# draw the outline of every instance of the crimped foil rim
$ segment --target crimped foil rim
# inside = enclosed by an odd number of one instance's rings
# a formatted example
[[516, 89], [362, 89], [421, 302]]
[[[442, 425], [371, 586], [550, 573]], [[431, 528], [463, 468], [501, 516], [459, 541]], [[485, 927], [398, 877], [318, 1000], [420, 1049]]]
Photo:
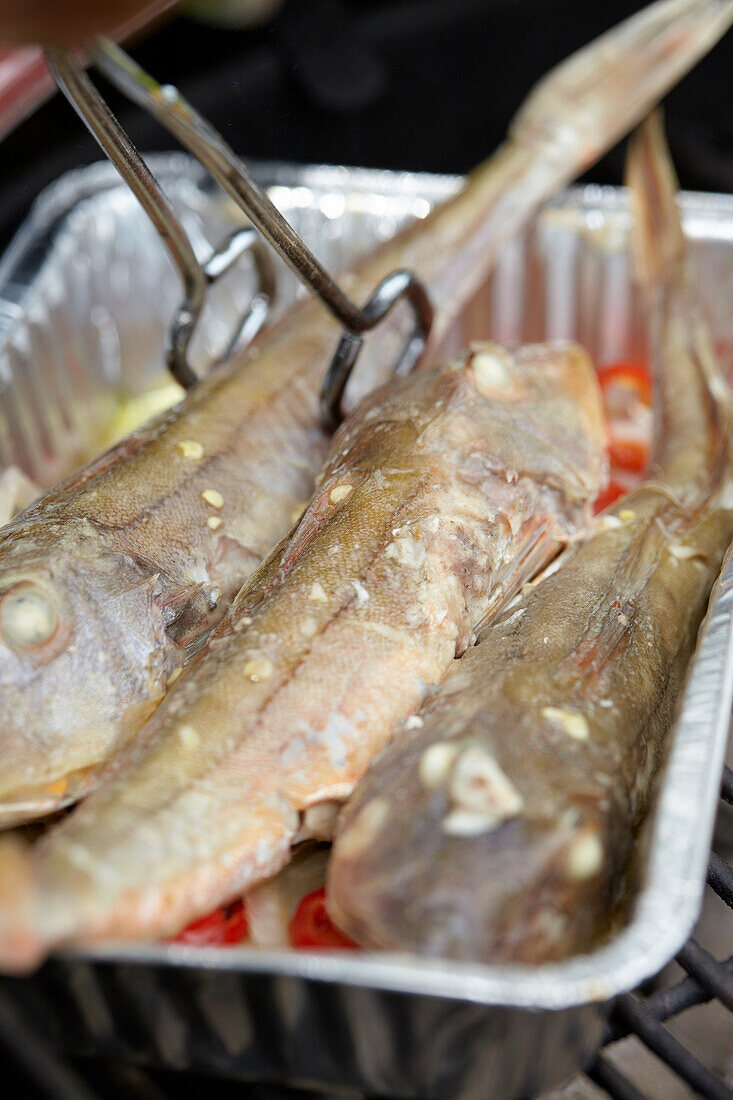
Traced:
[[[658, 973], [686, 941], [699, 915], [733, 697], [733, 560], [728, 556], [715, 588], [688, 679], [652, 817], [651, 839], [641, 885], [629, 923], [607, 944], [588, 955], [541, 967], [493, 966], [438, 961], [390, 954], [363, 955], [231, 948], [226, 949], [112, 943], [94, 948], [62, 952], [60, 957], [76, 962], [167, 967], [273, 975], [530, 1010], [558, 1009], [607, 1000]], [[250, 166], [258, 178], [272, 187], [309, 187], [426, 198], [433, 202], [448, 196], [460, 186], [460, 177], [319, 165], [302, 166], [260, 163]], [[42, 194], [0, 263], [0, 299], [10, 285], [38, 238], [51, 230], [76, 203], [119, 184], [115, 170], [105, 162], [68, 173]], [[569, 189], [546, 207], [544, 217], [569, 217], [579, 227], [598, 228], [593, 219], [624, 226], [629, 221], [624, 189], [589, 185]], [[687, 233], [693, 238], [733, 239], [733, 196], [684, 193], [680, 198]], [[201, 188], [206, 173], [185, 154], [157, 154], [147, 159], [164, 180], [186, 178]]]

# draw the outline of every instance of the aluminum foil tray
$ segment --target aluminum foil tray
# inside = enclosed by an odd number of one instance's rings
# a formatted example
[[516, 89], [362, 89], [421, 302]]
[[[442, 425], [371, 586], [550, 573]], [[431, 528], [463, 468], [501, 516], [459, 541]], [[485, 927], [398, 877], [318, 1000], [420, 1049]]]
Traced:
[[[567, 1077], [594, 1056], [610, 999], [656, 974], [688, 938], [700, 906], [733, 692], [733, 562], [728, 558], [714, 593], [642, 849], [637, 888], [625, 927], [595, 953], [537, 969], [418, 961], [406, 956], [116, 945], [57, 955], [33, 978], [4, 981], [36, 1026], [63, 1049], [242, 1077], [337, 1087], [399, 1097], [503, 1098], [534, 1095]], [[0, 465], [16, 462], [44, 485], [66, 472], [93, 443], [120, 395], [138, 393], [160, 381], [164, 335], [178, 296], [176, 277], [145, 218], [107, 165], [72, 172], [43, 195], [0, 265]], [[525, 236], [512, 244], [451, 337], [456, 348], [471, 337], [491, 335], [499, 340], [576, 337], [601, 361], [641, 350], [643, 341], [626, 259], [627, 210], [623, 191], [590, 187], [570, 191], [546, 208]], [[254, 171], [301, 234], [333, 270], [455, 190], [458, 179], [336, 168], [259, 165]], [[681, 200], [718, 346], [726, 361], [733, 343], [733, 199], [686, 194]], [[239, 215], [187, 157], [155, 157], [154, 165], [202, 253], [231, 227]], [[210, 314], [198, 349], [202, 360], [218, 346], [253, 288], [246, 264], [232, 275]], [[279, 270], [278, 311], [297, 293], [284, 267]]]

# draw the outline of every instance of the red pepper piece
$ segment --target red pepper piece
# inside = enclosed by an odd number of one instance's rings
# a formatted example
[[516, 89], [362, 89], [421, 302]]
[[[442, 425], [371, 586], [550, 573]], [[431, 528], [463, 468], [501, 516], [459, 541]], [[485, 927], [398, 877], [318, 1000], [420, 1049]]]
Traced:
[[599, 368], [597, 373], [608, 418], [613, 419], [629, 417], [637, 403], [650, 409], [652, 401], [652, 389], [649, 369], [643, 364], [631, 361], [618, 361]]
[[248, 936], [248, 924], [246, 910], [242, 900], [238, 899], [227, 906], [218, 908], [206, 916], [191, 923], [176, 936], [173, 942], [196, 946], [231, 945], [242, 942]]
[[336, 927], [328, 914], [325, 903], [325, 889], [321, 888], [306, 895], [302, 898], [290, 923], [290, 939], [293, 946], [301, 948], [342, 949], [359, 949], [357, 945]]
[[641, 473], [646, 469], [651, 451], [648, 443], [645, 439], [615, 435], [611, 426], [608, 449], [609, 459], [612, 467], [621, 470], [634, 473]]
[[621, 497], [627, 492], [626, 488], [612, 479], [606, 488], [596, 499], [593, 509], [595, 515], [597, 515]]

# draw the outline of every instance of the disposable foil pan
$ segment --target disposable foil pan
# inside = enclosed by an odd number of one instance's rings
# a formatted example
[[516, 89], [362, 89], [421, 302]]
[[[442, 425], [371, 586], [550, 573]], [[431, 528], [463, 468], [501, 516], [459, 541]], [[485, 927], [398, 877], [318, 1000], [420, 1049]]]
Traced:
[[[389, 1096], [506, 1098], [532, 1095], [560, 1081], [593, 1058], [611, 998], [656, 974], [687, 939], [699, 911], [733, 692], [733, 562], [728, 558], [712, 598], [647, 833], [645, 854], [627, 924], [593, 954], [538, 968], [445, 964], [402, 956], [198, 949], [175, 946], [109, 946], [57, 955], [33, 978], [5, 982], [35, 1025], [64, 1049], [238, 1076], [352, 1088]], [[64, 177], [40, 200], [0, 266], [0, 465], [16, 462], [44, 484], [68, 470], [109, 413], [111, 395], [137, 392], [160, 379], [164, 332], [179, 295], [176, 277], [145, 218], [107, 166], [95, 166]], [[625, 254], [628, 217], [622, 191], [591, 187], [571, 190], [545, 209], [526, 235], [506, 248], [494, 275], [466, 311], [452, 339], [456, 347], [477, 334], [507, 340], [574, 336], [600, 361], [639, 351], [644, 344]], [[281, 209], [333, 271], [459, 186], [456, 178], [321, 167], [263, 166], [255, 170]], [[725, 360], [733, 343], [733, 201], [723, 196], [684, 195], [681, 202], [717, 344]], [[153, 163], [202, 253], [238, 220], [231, 206], [184, 156], [164, 156]], [[244, 264], [209, 315], [198, 351], [203, 359], [212, 352], [252, 290], [252, 273]], [[278, 310], [296, 294], [292, 276], [279, 269]]]

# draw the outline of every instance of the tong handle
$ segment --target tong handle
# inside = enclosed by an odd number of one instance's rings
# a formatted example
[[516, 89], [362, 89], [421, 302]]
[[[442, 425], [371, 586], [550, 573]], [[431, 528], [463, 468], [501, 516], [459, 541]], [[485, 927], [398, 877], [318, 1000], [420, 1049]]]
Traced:
[[[401, 375], [408, 374], [421, 355], [427, 341], [433, 318], [433, 308], [428, 295], [420, 281], [409, 270], [399, 270], [387, 276], [378, 286], [364, 308], [363, 313], [370, 329], [385, 318], [400, 299], [406, 299], [412, 307], [414, 318], [413, 330], [394, 368], [394, 374]], [[363, 335], [346, 329], [341, 337], [326, 377], [321, 394], [321, 416], [325, 427], [333, 431], [341, 420], [341, 403], [344, 391], [363, 343]]]
[[[97, 38], [90, 54], [95, 64], [112, 84], [152, 115], [192, 153], [233, 200], [307, 288], [314, 293], [345, 328], [320, 395], [323, 422], [332, 429], [340, 420], [342, 395], [361, 346], [363, 334], [378, 324], [402, 297], [409, 301], [414, 312], [414, 327], [395, 369], [410, 369], [424, 348], [434, 314], [426, 291], [413, 273], [397, 270], [381, 282], [363, 309], [357, 306], [345, 294], [260, 187], [221, 135], [170, 85], [162, 86], [111, 40]], [[172, 326], [168, 362], [173, 375], [187, 388], [198, 381], [187, 360], [190, 341], [200, 315], [206, 290], [247, 249], [253, 253], [261, 287], [228, 350], [260, 327], [274, 289], [274, 276], [251, 230], [241, 231], [218, 248], [206, 266], [199, 265], [180, 223], [139, 154], [74, 56], [66, 51], [48, 51], [48, 61], [55, 80], [144, 207], [164, 241], [184, 281], [184, 299]]]
[[168, 367], [175, 379], [187, 390], [196, 384], [199, 378], [188, 362], [190, 343], [201, 315], [208, 289], [248, 251], [252, 254], [258, 279], [258, 288], [249, 309], [239, 323], [220, 359], [225, 359], [246, 339], [251, 339], [264, 324], [275, 290], [275, 278], [269, 255], [254, 231], [249, 227], [238, 230], [217, 248], [205, 265], [199, 262], [188, 237], [172, 207], [140, 154], [73, 53], [63, 50], [48, 48], [45, 59], [56, 83], [143, 207], [167, 249], [183, 283], [184, 295], [170, 330], [166, 355]]
[[101, 36], [95, 42], [92, 52], [93, 61], [107, 79], [134, 102], [150, 113], [192, 153], [247, 215], [259, 231], [302, 282], [317, 295], [335, 317], [352, 332], [363, 332], [370, 326], [364, 312], [351, 302], [251, 175], [242, 161], [209, 122], [198, 113], [173, 85], [162, 86], [115, 43]]
[[339, 421], [341, 398], [362, 344], [362, 335], [381, 321], [400, 298], [406, 298], [413, 307], [415, 325], [396, 367], [397, 372], [412, 368], [425, 344], [432, 321], [433, 312], [427, 293], [413, 273], [402, 271], [395, 272], [382, 281], [363, 309], [352, 303], [253, 178], [242, 161], [209, 122], [198, 113], [173, 85], [162, 86], [110, 39], [97, 38], [93, 54], [96, 65], [117, 88], [155, 117], [204, 165], [213, 177], [248, 216], [252, 222], [304, 285], [316, 295], [345, 329], [326, 377], [321, 395], [321, 412], [325, 426], [332, 430]]

